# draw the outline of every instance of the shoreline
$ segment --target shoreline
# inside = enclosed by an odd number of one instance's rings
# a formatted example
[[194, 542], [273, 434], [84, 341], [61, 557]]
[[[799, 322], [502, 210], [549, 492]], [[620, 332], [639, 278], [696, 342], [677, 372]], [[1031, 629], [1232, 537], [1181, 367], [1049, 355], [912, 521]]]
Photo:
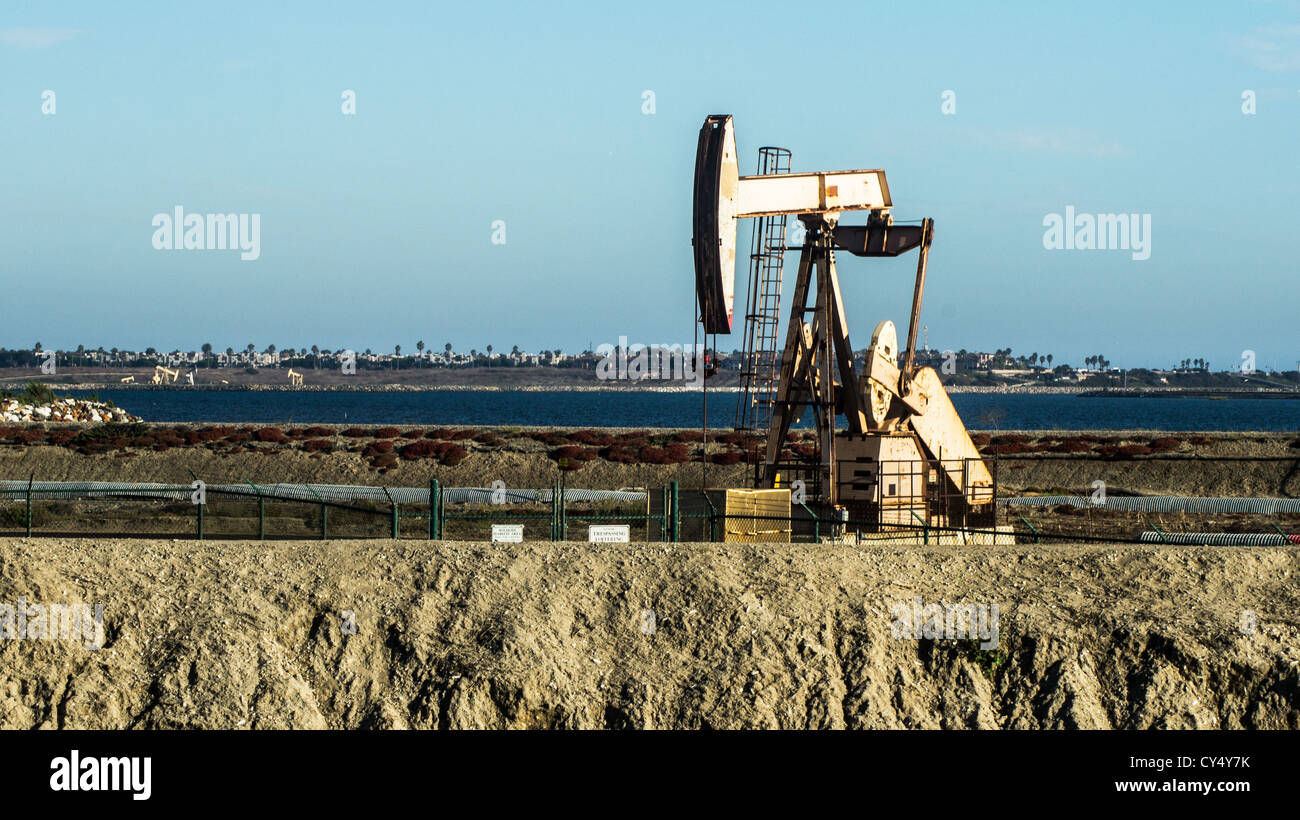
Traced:
[[[48, 384], [53, 390], [92, 392], [111, 390], [117, 391], [210, 392], [470, 392], [564, 392], [699, 393], [704, 392], [695, 386], [611, 384], [440, 385], [370, 384], [363, 385], [325, 384], [298, 386], [272, 384], [184, 385], [119, 384], [98, 382]], [[1180, 388], [1120, 387], [1099, 389], [1094, 387], [1074, 386], [1012, 385], [1007, 386], [951, 385], [944, 388], [949, 394], [1022, 395], [1071, 395], [1086, 398], [1219, 398], [1300, 399], [1300, 390], [1244, 388]], [[710, 394], [739, 394], [743, 389], [733, 384], [708, 388]]]

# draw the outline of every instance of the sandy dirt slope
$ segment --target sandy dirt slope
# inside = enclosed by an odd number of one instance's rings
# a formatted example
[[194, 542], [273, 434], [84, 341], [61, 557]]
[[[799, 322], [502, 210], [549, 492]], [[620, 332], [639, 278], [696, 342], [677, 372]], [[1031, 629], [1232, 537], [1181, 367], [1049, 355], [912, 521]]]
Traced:
[[[508, 547], [471, 543], [366, 541], [254, 543], [83, 539], [0, 539], [0, 604], [77, 602], [104, 604], [104, 647], [91, 651], [75, 640], [0, 640], [0, 725], [7, 728], [546, 727], [946, 727], [1215, 727], [1300, 728], [1300, 595], [1296, 590], [1300, 549], [1023, 546], [971, 550], [809, 545], [531, 544]], [[891, 608], [917, 597], [924, 603], [999, 605], [998, 647], [892, 636]], [[1254, 612], [1254, 629], [1242, 632], [1243, 610]]]

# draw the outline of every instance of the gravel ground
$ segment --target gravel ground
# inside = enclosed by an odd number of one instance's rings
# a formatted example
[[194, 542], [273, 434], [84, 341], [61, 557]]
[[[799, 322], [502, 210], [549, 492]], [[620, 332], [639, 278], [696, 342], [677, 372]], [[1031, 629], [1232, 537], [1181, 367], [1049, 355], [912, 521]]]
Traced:
[[[0, 631], [7, 605], [103, 604], [102, 648], [74, 639], [0, 639], [0, 727], [9, 728], [556, 728], [1109, 728], [1300, 728], [1300, 600], [1292, 574], [1300, 570], [1300, 549], [1041, 546], [946, 548], [704, 544], [591, 545], [365, 541], [241, 542], [0, 538]], [[987, 641], [913, 637], [911, 607], [919, 604], [998, 606], [996, 636], [985, 622]]]

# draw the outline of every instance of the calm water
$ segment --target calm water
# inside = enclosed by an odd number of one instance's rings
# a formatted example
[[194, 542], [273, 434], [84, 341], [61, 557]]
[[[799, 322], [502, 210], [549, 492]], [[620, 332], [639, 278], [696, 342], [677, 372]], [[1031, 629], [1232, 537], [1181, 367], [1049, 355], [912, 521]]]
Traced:
[[[538, 425], [542, 426], [693, 427], [701, 422], [700, 394], [560, 391], [530, 392], [440, 391], [410, 392], [266, 392], [102, 390], [98, 395], [151, 422], [330, 423], [450, 425]], [[951, 397], [967, 425], [975, 429], [1058, 429], [1249, 430], [1300, 431], [1300, 400], [1172, 398], [1087, 398], [1057, 395], [956, 394]], [[736, 393], [718, 393], [709, 395], [710, 426], [724, 428], [733, 425]]]

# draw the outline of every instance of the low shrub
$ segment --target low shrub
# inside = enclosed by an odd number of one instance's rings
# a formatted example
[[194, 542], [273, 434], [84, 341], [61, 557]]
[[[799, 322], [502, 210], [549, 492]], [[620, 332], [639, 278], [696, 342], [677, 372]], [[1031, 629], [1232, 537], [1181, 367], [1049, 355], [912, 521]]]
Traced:
[[78, 430], [68, 429], [50, 430], [46, 436], [46, 440], [49, 444], [56, 445], [62, 445], [74, 439], [78, 434]]
[[689, 461], [689, 452], [685, 444], [675, 443], [666, 447], [646, 446], [641, 447], [638, 452], [638, 457], [641, 463], [657, 465], [669, 465], [683, 463]]
[[991, 443], [995, 445], [1018, 444], [1026, 444], [1032, 441], [1032, 436], [1021, 434], [1005, 434], [997, 436], [992, 439]]
[[1053, 445], [1048, 449], [1052, 452], [1061, 453], [1083, 453], [1092, 451], [1092, 445], [1087, 442], [1072, 440], [1064, 440], [1057, 444]]
[[404, 459], [409, 460], [413, 460], [435, 456], [438, 451], [438, 443], [426, 439], [422, 439], [402, 446], [399, 450], [399, 455]]
[[604, 459], [613, 463], [626, 464], [634, 464], [639, 462], [639, 447], [635, 447], [623, 445], [615, 445], [603, 448], [600, 452], [600, 456]]
[[1010, 443], [995, 444], [985, 447], [980, 451], [984, 454], [995, 455], [1021, 454], [1032, 450], [1024, 442], [1008, 442]]
[[534, 431], [527, 434], [529, 438], [549, 446], [553, 447], [565, 444], [569, 442], [568, 437], [557, 432], [553, 431]]

